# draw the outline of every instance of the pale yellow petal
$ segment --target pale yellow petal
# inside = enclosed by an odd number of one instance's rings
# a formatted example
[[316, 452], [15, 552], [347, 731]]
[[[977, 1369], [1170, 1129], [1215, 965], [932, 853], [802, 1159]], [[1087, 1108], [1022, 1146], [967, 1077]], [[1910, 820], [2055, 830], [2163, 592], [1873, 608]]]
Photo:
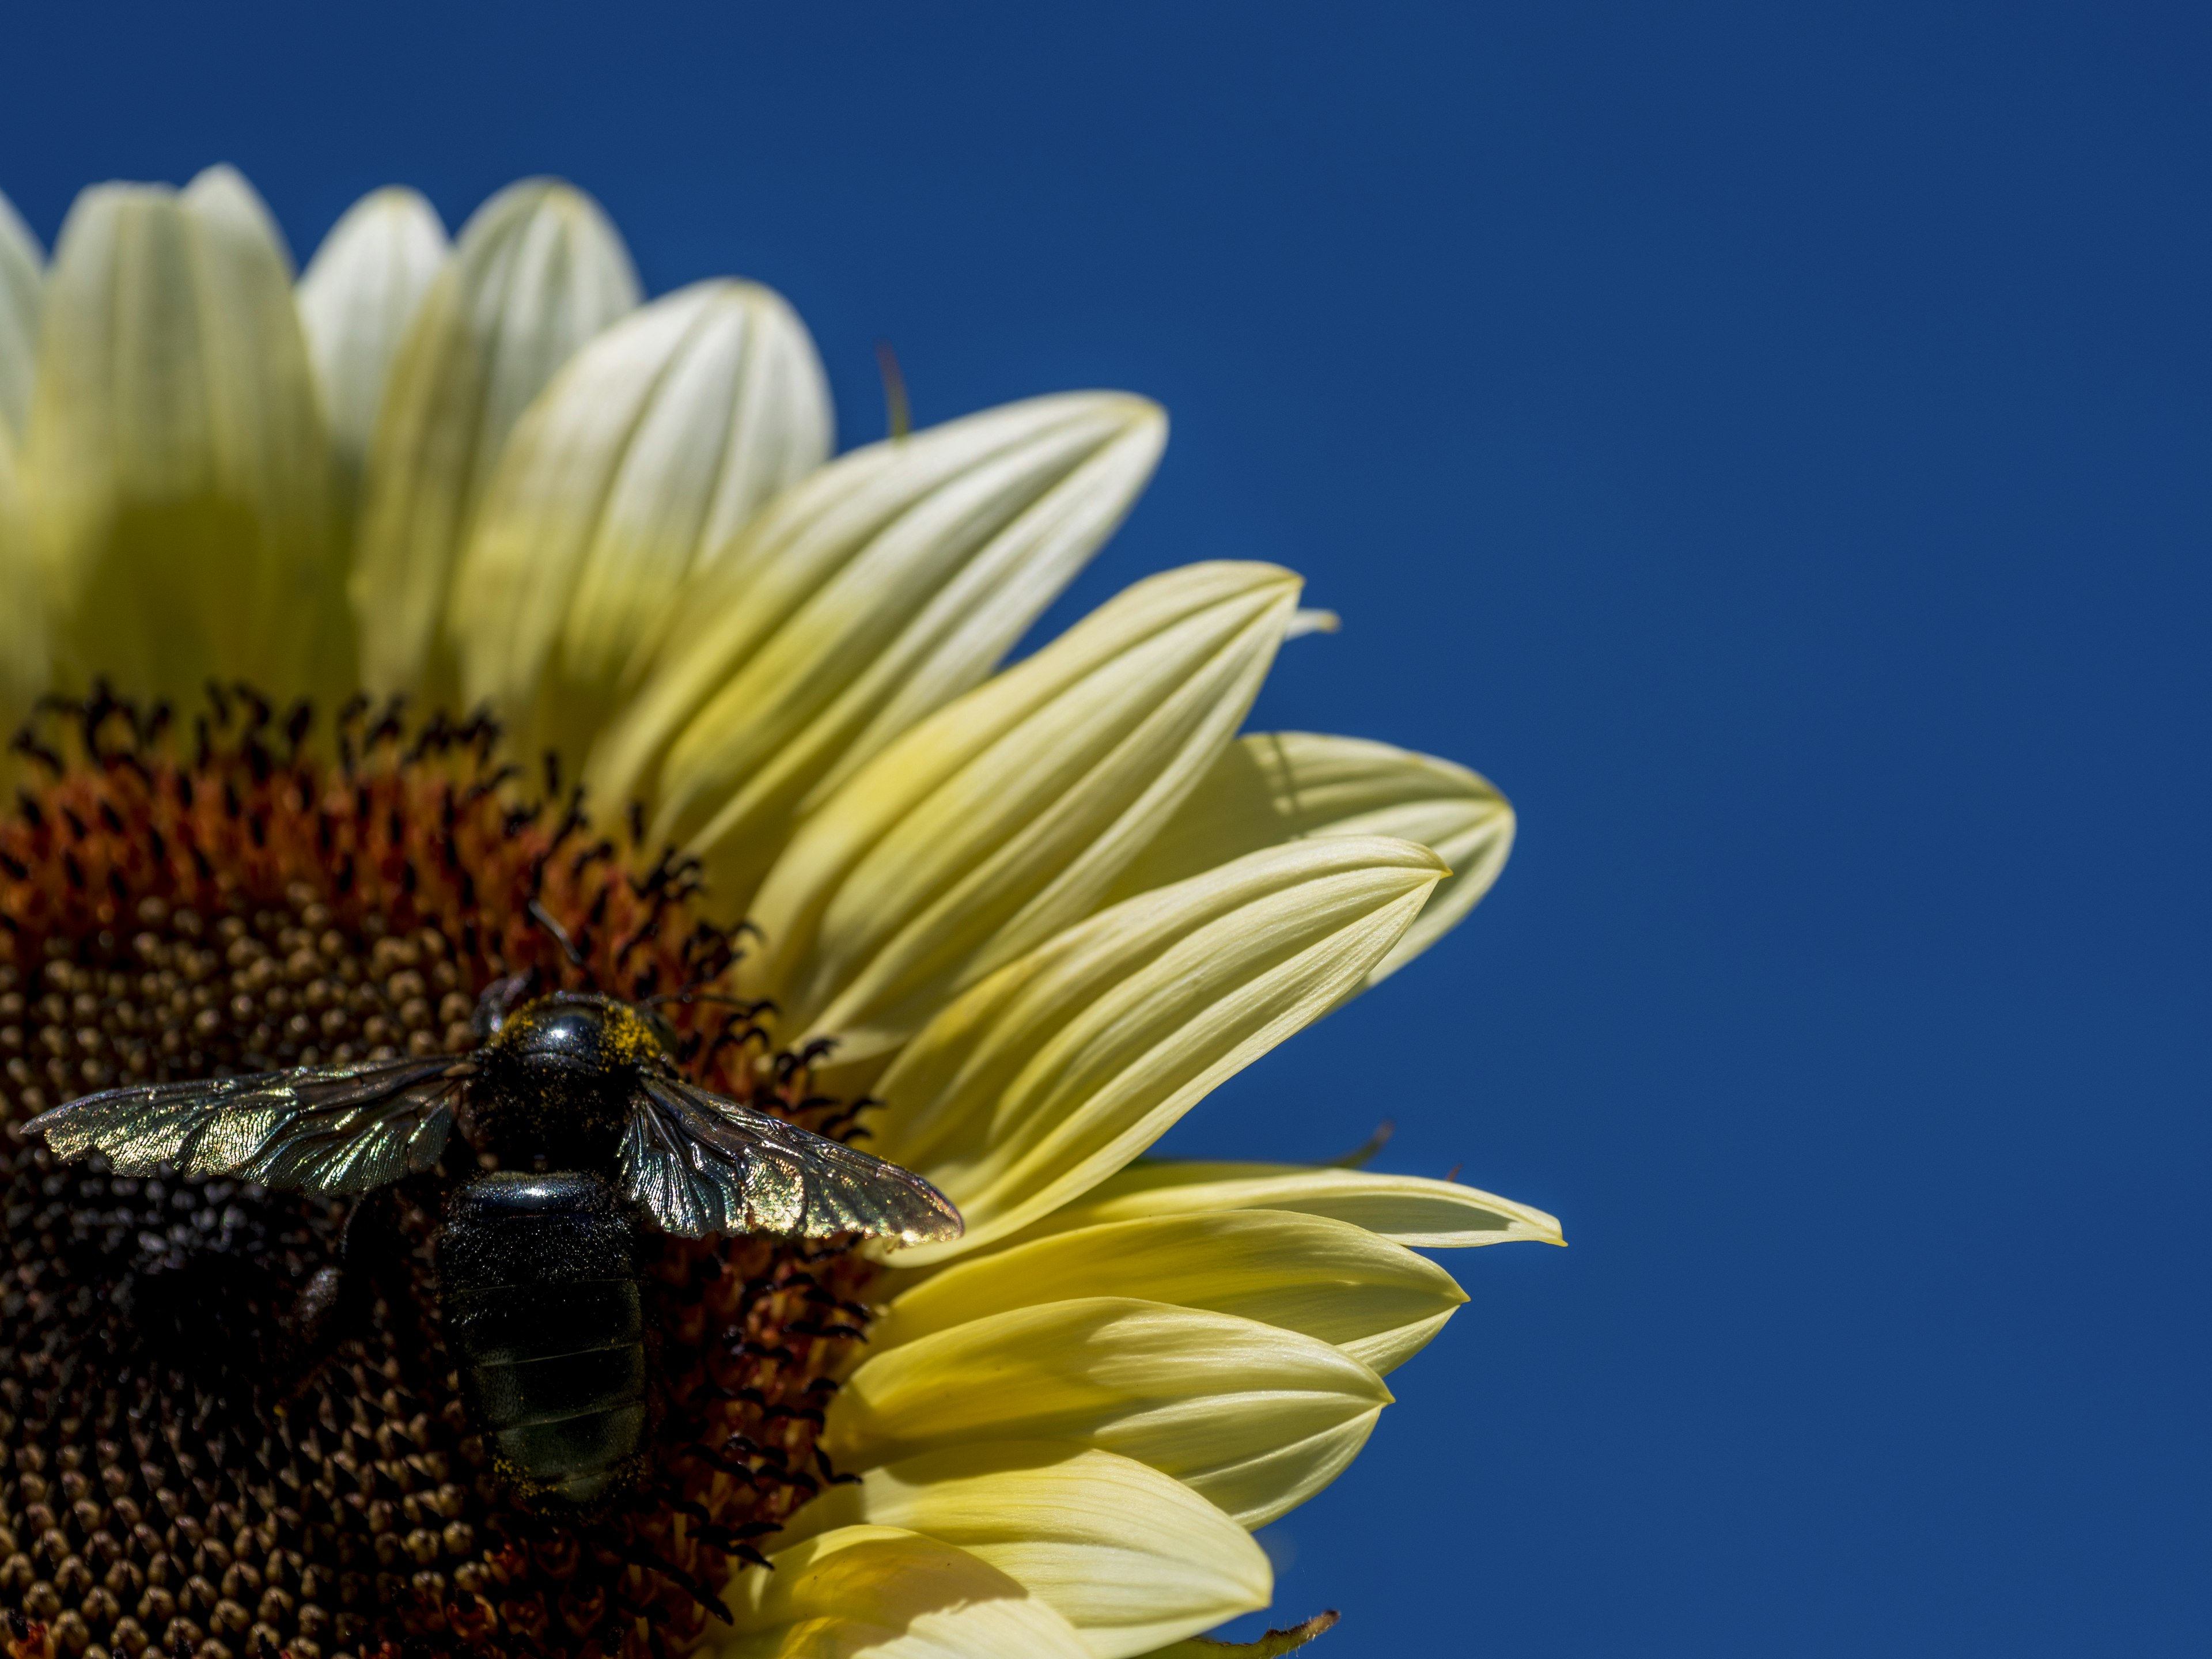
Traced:
[[1421, 1350], [1467, 1297], [1444, 1270], [1402, 1247], [1347, 1223], [1314, 1215], [1247, 1209], [1231, 1212], [1152, 1218], [1078, 1228], [956, 1262], [907, 1289], [896, 1289], [906, 1274], [894, 1273], [889, 1310], [869, 1328], [870, 1352], [877, 1352], [1002, 1310], [1087, 1296], [1122, 1296], [1231, 1314], [1306, 1334], [1340, 1347], [1383, 1376]]
[[654, 672], [594, 756], [586, 777], [598, 798], [658, 797], [656, 832], [707, 858], [718, 903], [738, 912], [794, 820], [915, 722], [980, 682], [1113, 530], [1150, 476], [1163, 444], [1166, 421], [1155, 404], [1121, 394], [1082, 393], [1030, 399], [849, 453], [781, 499], [690, 585]]
[[701, 1650], [735, 1659], [1091, 1659], [1090, 1650], [1064, 1619], [1008, 1575], [953, 1545], [894, 1527], [850, 1526], [811, 1538], [774, 1556], [775, 1571], [743, 1570], [727, 1595], [737, 1623], [733, 1632], [712, 1625]]
[[1009, 1310], [929, 1335], [864, 1361], [836, 1397], [829, 1415], [826, 1447], [839, 1468], [864, 1470], [952, 1446], [1020, 1439], [1072, 1442], [1120, 1453], [1183, 1481], [1248, 1528], [1267, 1523], [1319, 1491], [1356, 1455], [1391, 1395], [1372, 1370], [1325, 1342], [1234, 1316], [1126, 1298], [1096, 1297]]
[[1462, 1248], [1504, 1242], [1565, 1243], [1559, 1221], [1547, 1212], [1453, 1182], [1352, 1169], [1261, 1164], [1146, 1160], [1133, 1164], [1092, 1188], [1077, 1202], [1040, 1219], [1020, 1237], [1024, 1240], [1113, 1221], [1250, 1209], [1285, 1211], [1334, 1218], [1402, 1245], [1423, 1249]]
[[1109, 1452], [1062, 1443], [1017, 1442], [961, 1445], [877, 1468], [855, 1486], [832, 1486], [799, 1511], [781, 1537], [791, 1542], [845, 1526], [866, 1523], [903, 1528], [958, 1547], [1006, 1574], [1073, 1625], [1094, 1659], [1126, 1659], [1268, 1603], [1273, 1579], [1266, 1555], [1244, 1529], [1182, 1483], [1140, 1462]]
[[1190, 1638], [1157, 1650], [1142, 1659], [1283, 1659], [1334, 1628], [1340, 1621], [1340, 1615], [1332, 1609], [1312, 1616], [1294, 1626], [1272, 1628], [1249, 1641], [1230, 1642], [1207, 1638]]
[[649, 665], [685, 577], [713, 559], [766, 501], [822, 464], [832, 440], [829, 390], [811, 337], [783, 299], [756, 283], [714, 280], [678, 291], [622, 319], [582, 349], [559, 373], [518, 425], [485, 498], [455, 578], [453, 624], [466, 705], [488, 702], [509, 723], [524, 753], [555, 745], [580, 763], [585, 744]]
[[1041, 651], [915, 726], [874, 758], [806, 821], [765, 880], [750, 913], [765, 938], [763, 961], [751, 974], [780, 1000], [790, 1032], [836, 1036], [848, 1060], [893, 1048], [952, 995], [1097, 908], [1105, 891], [1231, 741], [1273, 658], [1298, 590], [1297, 578], [1273, 566], [1220, 562], [1174, 570], [1132, 586]]
[[969, 1225], [962, 1240], [902, 1252], [901, 1265], [922, 1266], [970, 1251], [1033, 1223], [1124, 1166], [1220, 1082], [1352, 995], [1410, 922], [1444, 870], [1433, 854], [1405, 842], [1349, 836], [1272, 848], [1201, 877], [1127, 901], [1072, 929], [976, 986], [930, 1021], [875, 1087], [887, 1106], [872, 1120], [873, 1151], [927, 1176], [960, 1206]]
[[60, 672], [77, 684], [104, 674], [128, 694], [168, 696], [188, 707], [209, 677], [248, 680], [280, 698], [309, 690], [332, 694], [351, 679], [331, 517], [326, 439], [291, 293], [289, 258], [252, 189], [229, 168], [205, 173], [182, 195], [161, 186], [106, 185], [83, 192], [65, 222], [47, 282], [26, 471], [53, 588]]
[[1450, 867], [1453, 875], [1437, 887], [1419, 920], [1370, 976], [1370, 983], [1392, 974], [1458, 923], [1497, 880], [1512, 846], [1516, 817], [1507, 800], [1482, 776], [1452, 763], [1368, 740], [1293, 732], [1247, 735], [1224, 752], [1206, 780], [1116, 884], [1117, 896], [1182, 879], [1258, 848], [1295, 839], [1350, 834], [1394, 836], [1431, 847]]
[[453, 672], [441, 632], [453, 563], [510, 433], [526, 409], [575, 349], [639, 302], [638, 281], [620, 236], [590, 197], [559, 181], [532, 179], [507, 187], [486, 202], [462, 228], [453, 258], [423, 297], [391, 369], [368, 453], [351, 594], [360, 628], [362, 680], [371, 691], [451, 693]]
[[204, 167], [186, 185], [181, 195], [203, 222], [218, 227], [228, 237], [272, 252], [289, 283], [295, 272], [291, 252], [278, 224], [261, 196], [236, 168], [225, 163]]
[[[15, 447], [4, 427], [0, 427], [0, 742], [14, 732], [48, 684], [48, 668], [43, 578], [33, 544], [31, 518], [22, 494]], [[11, 782], [16, 769], [14, 756], [0, 753], [0, 783]]]
[[26, 434], [34, 371], [44, 276], [42, 253], [38, 243], [5, 196], [0, 193], [0, 427], [20, 446]]
[[411, 189], [386, 185], [360, 198], [339, 218], [313, 257], [297, 288], [297, 302], [329, 428], [343, 505], [341, 514], [348, 523], [394, 358], [430, 286], [446, 264], [450, 252], [444, 227], [428, 201]]

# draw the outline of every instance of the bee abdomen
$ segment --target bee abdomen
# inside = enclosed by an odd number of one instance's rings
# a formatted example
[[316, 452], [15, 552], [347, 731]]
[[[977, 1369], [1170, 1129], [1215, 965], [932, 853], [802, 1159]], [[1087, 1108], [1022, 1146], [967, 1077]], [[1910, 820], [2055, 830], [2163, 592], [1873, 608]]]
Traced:
[[458, 1189], [450, 1201], [440, 1256], [443, 1312], [469, 1408], [501, 1474], [526, 1496], [590, 1505], [629, 1483], [638, 1468], [647, 1417], [641, 1300], [634, 1256], [634, 1227], [604, 1179], [586, 1172], [500, 1175], [484, 1176]]

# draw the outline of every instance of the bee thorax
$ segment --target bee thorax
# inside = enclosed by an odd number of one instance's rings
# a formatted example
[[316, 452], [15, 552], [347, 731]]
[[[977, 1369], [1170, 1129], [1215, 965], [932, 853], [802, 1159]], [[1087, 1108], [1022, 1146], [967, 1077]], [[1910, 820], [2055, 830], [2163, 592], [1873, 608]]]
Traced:
[[483, 1055], [481, 1076], [471, 1093], [473, 1124], [479, 1142], [509, 1164], [539, 1158], [554, 1168], [609, 1170], [645, 1068], [660, 1058], [660, 1047], [646, 1022], [623, 1004], [603, 998], [563, 994], [532, 1002], [508, 1018]]

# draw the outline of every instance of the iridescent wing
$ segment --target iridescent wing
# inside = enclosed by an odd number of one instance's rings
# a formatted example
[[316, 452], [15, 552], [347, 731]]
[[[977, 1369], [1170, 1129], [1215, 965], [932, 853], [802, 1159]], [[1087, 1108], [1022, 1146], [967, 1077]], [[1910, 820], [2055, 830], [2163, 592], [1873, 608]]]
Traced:
[[57, 1157], [68, 1160], [96, 1150], [108, 1156], [118, 1174], [145, 1175], [166, 1163], [186, 1176], [231, 1176], [270, 1186], [331, 1194], [363, 1192], [435, 1166], [453, 1124], [453, 1100], [474, 1066], [466, 1060], [444, 1054], [227, 1078], [127, 1086], [76, 1099], [46, 1113], [25, 1127], [43, 1133]]
[[641, 1085], [622, 1146], [621, 1173], [624, 1189], [669, 1233], [690, 1237], [753, 1231], [817, 1237], [847, 1232], [895, 1238], [908, 1244], [958, 1237], [964, 1227], [956, 1208], [928, 1182], [895, 1165], [678, 1079], [648, 1078]]

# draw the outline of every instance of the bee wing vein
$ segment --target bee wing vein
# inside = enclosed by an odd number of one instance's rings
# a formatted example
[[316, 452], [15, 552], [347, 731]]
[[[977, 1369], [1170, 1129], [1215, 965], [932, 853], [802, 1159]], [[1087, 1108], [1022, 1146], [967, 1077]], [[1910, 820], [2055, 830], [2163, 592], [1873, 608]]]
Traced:
[[191, 1176], [234, 1176], [268, 1185], [331, 1194], [359, 1193], [434, 1166], [453, 1127], [453, 1097], [468, 1071], [447, 1055], [125, 1087], [73, 1100], [33, 1120], [27, 1128], [43, 1132], [56, 1156], [67, 1160], [95, 1150], [105, 1153], [120, 1175], [149, 1175], [165, 1163]]
[[648, 1077], [641, 1090], [623, 1145], [621, 1171], [625, 1188], [667, 1232], [692, 1237], [738, 1230], [811, 1237], [850, 1232], [913, 1243], [958, 1237], [963, 1224], [954, 1206], [926, 1182], [895, 1165], [679, 1079]]

